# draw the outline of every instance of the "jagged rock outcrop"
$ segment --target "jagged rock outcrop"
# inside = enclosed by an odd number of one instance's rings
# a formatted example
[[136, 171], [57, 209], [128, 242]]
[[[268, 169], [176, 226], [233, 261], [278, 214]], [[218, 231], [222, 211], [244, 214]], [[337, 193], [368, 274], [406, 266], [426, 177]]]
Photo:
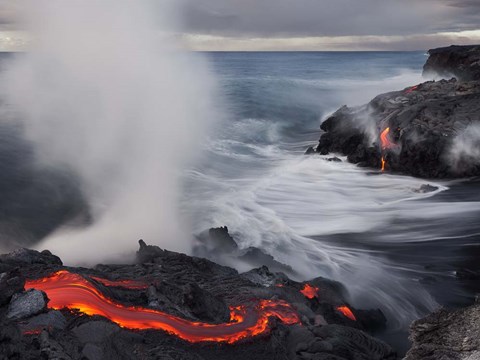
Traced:
[[[387, 322], [379, 310], [357, 310], [348, 304], [347, 291], [341, 284], [321, 278], [305, 283], [294, 282], [284, 274], [272, 272], [266, 267], [255, 269], [243, 274], [205, 259], [193, 257], [164, 250], [141, 241], [135, 265], [98, 265], [91, 269], [65, 267], [58, 261], [45, 261], [45, 253], [22, 251], [27, 257], [10, 254], [0, 257], [19, 269], [16, 277], [29, 279], [43, 277], [60, 270], [67, 270], [88, 280], [96, 289], [113, 302], [127, 306], [156, 309], [192, 322], [216, 324], [229, 322], [229, 307], [248, 303], [255, 299], [282, 300], [293, 306], [303, 325], [284, 325], [282, 321], [270, 319], [270, 331], [260, 336], [248, 338], [234, 344], [216, 343], [190, 343], [160, 330], [133, 331], [121, 327], [101, 316], [88, 316], [72, 310], [46, 310], [44, 293], [34, 290], [23, 291], [13, 282], [16, 291], [8, 303], [0, 307], [0, 359], [30, 358], [87, 359], [226, 359], [230, 360], [251, 359], [394, 359], [395, 353], [390, 346], [368, 334], [370, 330]], [[320, 293], [308, 297], [301, 292], [307, 284], [317, 289]], [[350, 317], [338, 310], [338, 306], [347, 306], [353, 312]], [[7, 309], [16, 309], [22, 316], [7, 316]], [[43, 306], [30, 307], [33, 298], [43, 301]], [[48, 259], [54, 259], [52, 254], [48, 253]], [[23, 301], [27, 297], [31, 300]]]
[[475, 305], [464, 309], [453, 311], [442, 309], [424, 318], [413, 323], [411, 327], [411, 338], [413, 345], [404, 360], [471, 360], [480, 359], [480, 304]]
[[226, 264], [234, 262], [241, 263], [251, 267], [257, 267], [266, 266], [271, 270], [275, 272], [283, 272], [291, 276], [296, 276], [295, 270], [291, 267], [278, 261], [272, 256], [261, 249], [254, 247], [249, 247], [242, 250], [229, 232], [228, 227], [224, 226], [219, 228], [212, 228], [202, 233], [197, 236], [197, 241], [193, 249], [194, 256], [203, 257], [221, 264]]
[[450, 77], [454, 76], [463, 81], [480, 80], [480, 45], [471, 45], [469, 46], [453, 46], [429, 50], [429, 58], [424, 67], [424, 72], [427, 76], [431, 73], [437, 74], [443, 77]]
[[[431, 81], [402, 90], [379, 95], [368, 104], [360, 107], [342, 107], [321, 124], [323, 132], [315, 152], [322, 155], [337, 153], [348, 156], [348, 161], [363, 166], [379, 169], [426, 178], [460, 178], [480, 175], [480, 81], [461, 81], [451, 80]], [[476, 72], [476, 62], [472, 62], [472, 72]], [[480, 56], [480, 49], [476, 52]]]

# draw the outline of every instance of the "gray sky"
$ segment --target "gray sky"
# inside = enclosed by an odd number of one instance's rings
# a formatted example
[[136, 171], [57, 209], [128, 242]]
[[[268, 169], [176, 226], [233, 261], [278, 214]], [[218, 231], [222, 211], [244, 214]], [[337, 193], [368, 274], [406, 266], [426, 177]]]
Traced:
[[[176, 0], [182, 3], [183, 25], [182, 38], [188, 47], [197, 50], [423, 50], [434, 47], [455, 44], [480, 43], [480, 0]], [[25, 41], [25, 35], [17, 28], [15, 19], [16, 9], [15, 0], [0, 0], [0, 47], [4, 49], [22, 46]]]

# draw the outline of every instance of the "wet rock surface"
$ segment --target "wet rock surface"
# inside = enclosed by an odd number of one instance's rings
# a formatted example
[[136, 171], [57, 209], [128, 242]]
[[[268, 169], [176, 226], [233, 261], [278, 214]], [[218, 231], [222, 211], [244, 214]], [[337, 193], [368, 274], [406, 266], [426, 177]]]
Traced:
[[405, 360], [436, 360], [440, 359], [459, 360], [471, 360], [480, 359], [480, 303], [468, 308], [455, 311], [448, 311], [444, 309], [438, 311], [421, 320], [414, 322], [411, 327], [411, 339], [413, 343], [412, 349], [408, 353]]
[[[229, 322], [229, 307], [244, 304], [255, 299], [282, 300], [291, 304], [301, 319], [302, 325], [286, 325], [273, 317], [269, 322], [270, 331], [255, 337], [249, 337], [233, 344], [209, 342], [191, 343], [159, 330], [128, 330], [101, 316], [88, 316], [72, 310], [46, 310], [44, 293], [34, 290], [22, 291], [14, 284], [16, 291], [8, 301], [0, 307], [0, 359], [35, 359], [39, 358], [72, 359], [248, 359], [395, 359], [395, 353], [391, 347], [374, 337], [372, 330], [385, 326], [385, 319], [379, 310], [359, 310], [349, 306], [347, 290], [339, 283], [322, 278], [317, 278], [305, 283], [293, 282], [287, 275], [273, 271], [264, 266], [240, 275], [236, 270], [202, 259], [172, 252], [141, 242], [136, 265], [98, 265], [90, 269], [65, 267], [58, 261], [28, 261], [13, 254], [1, 256], [18, 269], [17, 278], [35, 279], [63, 269], [80, 274], [108, 298], [122, 305], [156, 309], [189, 321], [214, 324]], [[307, 284], [320, 289], [317, 295], [308, 298], [301, 291]], [[341, 306], [349, 307], [356, 318], [352, 320], [337, 309]], [[30, 259], [42, 258], [42, 253], [28, 252]], [[111, 282], [103, 282], [97, 279], [106, 279]]]
[[480, 45], [474, 45], [472, 46], [453, 46], [429, 50], [429, 58], [424, 67], [424, 73], [428, 74], [431, 73], [437, 74], [441, 76], [454, 76], [465, 81], [476, 80], [480, 80]]
[[[455, 79], [426, 82], [400, 91], [395, 91], [379, 95], [368, 104], [357, 107], [342, 107], [321, 124], [323, 132], [316, 150], [318, 154], [325, 155], [333, 153], [346, 155], [349, 162], [363, 166], [381, 169], [383, 160], [383, 166], [387, 171], [427, 178], [460, 178], [480, 175], [480, 162], [478, 158], [480, 147], [477, 129], [480, 125], [480, 82], [476, 77], [468, 77], [469, 81], [460, 81]], [[469, 59], [480, 58], [480, 47], [475, 47], [469, 50]], [[426, 67], [432, 68], [438, 52], [431, 51], [431, 57]], [[465, 62], [471, 71], [476, 73], [477, 61]], [[452, 54], [452, 63], [456, 62], [456, 57]]]

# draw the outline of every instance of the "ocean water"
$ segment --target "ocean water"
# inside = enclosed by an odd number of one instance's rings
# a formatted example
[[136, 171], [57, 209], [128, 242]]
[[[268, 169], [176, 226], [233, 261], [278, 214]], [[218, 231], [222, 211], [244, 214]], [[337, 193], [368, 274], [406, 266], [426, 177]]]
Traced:
[[[328, 115], [346, 103], [350, 106], [364, 104], [380, 93], [401, 89], [423, 82], [421, 70], [427, 56], [421, 52], [370, 52], [362, 53], [205, 53], [220, 84], [225, 117], [217, 121], [201, 149], [202, 157], [185, 175], [182, 209], [197, 233], [214, 226], [227, 226], [242, 248], [255, 246], [296, 269], [300, 280], [322, 276], [339, 280], [349, 289], [352, 304], [358, 307], [381, 308], [388, 317], [390, 336], [386, 336], [401, 352], [407, 347], [406, 330], [410, 322], [441, 306], [458, 306], [472, 303], [480, 285], [472, 281], [461, 281], [455, 278], [455, 270], [462, 267], [478, 268], [480, 229], [478, 222], [480, 204], [474, 179], [464, 182], [442, 182], [375, 172], [345, 162], [339, 163], [325, 161], [325, 157], [303, 155], [308, 146], [315, 145], [321, 134], [319, 126]], [[425, 184], [436, 186], [439, 190], [426, 194], [416, 191]]]

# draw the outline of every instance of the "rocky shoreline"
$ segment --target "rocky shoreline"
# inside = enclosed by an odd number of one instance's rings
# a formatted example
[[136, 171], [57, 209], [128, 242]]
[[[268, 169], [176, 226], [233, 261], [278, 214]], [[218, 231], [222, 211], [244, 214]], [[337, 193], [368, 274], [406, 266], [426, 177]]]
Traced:
[[462, 178], [480, 175], [480, 163], [478, 159], [480, 152], [479, 137], [480, 121], [480, 46], [453, 47], [430, 50], [430, 57], [425, 66], [424, 72], [459, 77], [447, 80], [430, 81], [401, 90], [379, 95], [368, 104], [358, 107], [343, 106], [321, 124], [322, 133], [318, 146], [307, 150], [307, 154], [339, 154], [347, 156], [348, 162], [391, 172], [425, 178]]
[[[385, 326], [386, 320], [380, 310], [358, 310], [348, 304], [348, 293], [341, 284], [320, 277], [304, 283], [292, 281], [285, 274], [272, 272], [265, 266], [240, 275], [236, 270], [202, 259], [167, 251], [140, 241], [136, 265], [98, 265], [91, 269], [65, 267], [59, 258], [47, 251], [39, 252], [22, 248], [0, 257], [0, 359], [11, 359], [239, 359], [396, 359], [395, 352], [389, 345], [371, 336]], [[171, 332], [147, 328], [141, 330], [131, 329], [103, 305], [101, 314], [89, 316], [75, 310], [75, 306], [80, 307], [84, 294], [73, 300], [77, 305], [58, 309], [59, 294], [64, 297], [74, 293], [86, 284], [93, 287], [96, 299], [105, 297], [111, 305], [132, 311], [144, 309], [155, 314], [162, 312], [182, 320], [184, 324], [196, 324], [196, 336], [201, 336], [205, 323], [227, 332], [232, 309], [251, 304], [258, 300], [280, 303], [298, 316], [296, 323], [286, 324], [279, 308], [269, 318], [266, 330], [257, 334], [247, 333], [236, 341], [218, 341], [206, 338], [200, 341], [186, 341]], [[63, 272], [82, 278], [82, 283], [61, 292], [45, 288], [47, 283]]]
[[[168, 251], [140, 242], [136, 263], [128, 265], [98, 265], [92, 268], [74, 268], [64, 266], [59, 258], [48, 251], [39, 252], [27, 249], [19, 249], [9, 254], [0, 255], [0, 359], [190, 359], [194, 360], [227, 359], [364, 360], [398, 359], [397, 354], [392, 347], [375, 337], [386, 328], [386, 319], [379, 309], [362, 310], [352, 307], [348, 302], [348, 291], [340, 283], [319, 277], [302, 283], [293, 281], [281, 272], [272, 272], [265, 266], [243, 273], [207, 260]], [[453, 312], [442, 309], [412, 324], [410, 340], [414, 343], [405, 360], [428, 359], [478, 359], [480, 355], [480, 303]], [[93, 288], [96, 297], [104, 298], [116, 308], [167, 314], [187, 324], [194, 324], [201, 329], [195, 329], [196, 340], [186, 340], [173, 331], [144, 327], [139, 329], [123, 324], [119, 313], [110, 314], [103, 303], [100, 312], [88, 315], [77, 310], [75, 305], [58, 307], [58, 295], [67, 296], [75, 293], [75, 287], [82, 288], [82, 283], [69, 285], [74, 287], [56, 292], [44, 284], [62, 274], [72, 274]], [[201, 338], [203, 326], [216, 326], [223, 331], [237, 321], [241, 328], [241, 320], [231, 320], [232, 308], [258, 309], [253, 304], [259, 301], [277, 302], [293, 313], [296, 321], [287, 324], [279, 308], [269, 315], [266, 329], [256, 334], [249, 330], [233, 341], [221, 340], [221, 332], [215, 339]], [[83, 295], [72, 300], [82, 305]], [[95, 301], [88, 306], [96, 308]]]

